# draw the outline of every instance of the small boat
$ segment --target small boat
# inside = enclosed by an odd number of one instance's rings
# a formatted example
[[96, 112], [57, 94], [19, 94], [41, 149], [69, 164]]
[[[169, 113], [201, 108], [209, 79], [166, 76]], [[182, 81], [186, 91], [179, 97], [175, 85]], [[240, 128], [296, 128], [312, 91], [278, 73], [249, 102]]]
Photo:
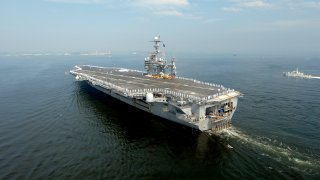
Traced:
[[310, 79], [314, 77], [312, 75], [304, 74], [303, 72], [299, 72], [298, 68], [296, 70], [289, 72], [285, 72], [284, 73], [283, 72], [284, 76], [290, 77], [301, 78]]

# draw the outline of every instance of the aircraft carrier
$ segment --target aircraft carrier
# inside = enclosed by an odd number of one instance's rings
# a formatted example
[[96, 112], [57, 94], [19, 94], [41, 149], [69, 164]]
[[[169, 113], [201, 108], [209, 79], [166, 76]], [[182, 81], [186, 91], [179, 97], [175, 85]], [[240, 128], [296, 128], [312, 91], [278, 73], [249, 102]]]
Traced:
[[106, 67], [102, 67], [87, 65], [77, 65], [70, 73], [75, 76], [77, 81], [85, 81], [91, 86], [117, 99], [142, 110], [151, 113], [164, 119], [171, 121], [202, 131], [218, 131], [227, 128], [231, 126], [231, 120], [237, 108], [238, 97], [241, 96], [241, 92], [230, 89], [218, 84], [204, 82], [193, 79], [176, 76], [176, 67], [174, 57], [169, 64], [166, 58], [160, 50], [161, 45], [163, 46], [160, 36], [156, 36], [153, 41], [155, 50], [144, 60], [144, 65], [146, 72], [124, 68]]

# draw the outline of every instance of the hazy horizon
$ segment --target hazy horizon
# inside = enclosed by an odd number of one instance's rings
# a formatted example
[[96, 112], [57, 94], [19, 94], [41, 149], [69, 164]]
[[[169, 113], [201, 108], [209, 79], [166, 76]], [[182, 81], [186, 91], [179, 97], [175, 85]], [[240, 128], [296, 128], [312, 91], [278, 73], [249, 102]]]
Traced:
[[0, 53], [30, 52], [34, 53], [41, 52], [89, 52], [110, 50], [112, 52], [147, 52], [153, 48], [149, 41], [159, 34], [166, 45], [167, 51], [178, 53], [185, 52], [195, 53], [268, 54], [319, 54], [320, 44], [320, 2], [316, 1], [286, 0], [271, 1], [261, 0], [230, 0], [226, 1], [206, 0], [195, 1], [191, 0], [123, 0], [119, 1], [111, 0], [42, 0], [20, 1], [13, 0], [0, 2]]

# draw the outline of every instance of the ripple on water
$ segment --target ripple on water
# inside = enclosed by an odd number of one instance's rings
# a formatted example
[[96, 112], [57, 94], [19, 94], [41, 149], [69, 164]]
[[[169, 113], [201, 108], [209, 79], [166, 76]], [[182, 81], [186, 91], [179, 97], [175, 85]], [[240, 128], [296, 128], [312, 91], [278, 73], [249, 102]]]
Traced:
[[[4, 60], [0, 72], [1, 77], [11, 77], [0, 79], [2, 83], [0, 90], [0, 179], [90, 179], [94, 178], [105, 179], [137, 179], [143, 177], [147, 179], [173, 178], [180, 179], [240, 178], [244, 179], [269, 178], [290, 178], [319, 177], [319, 126], [318, 119], [320, 115], [318, 110], [320, 99], [317, 80], [286, 79], [280, 75], [292, 62], [268, 61], [240, 58], [231, 60], [214, 58], [201, 63], [201, 56], [197, 62], [188, 56], [189, 60], [181, 62], [180, 71], [190, 77], [215, 83], [221, 83], [227, 87], [241, 90], [245, 95], [239, 102], [239, 107], [234, 118], [234, 128], [220, 132], [219, 137], [198, 133], [192, 134], [188, 129], [180, 130], [180, 126], [172, 126], [153, 116], [147, 114], [108, 98], [84, 83], [74, 82], [73, 77], [64, 73], [77, 64], [89, 64], [108, 65], [120, 62], [126, 66], [129, 60], [124, 58], [107, 59], [96, 57], [60, 57], [42, 58], [29, 58], [25, 61]], [[319, 64], [317, 59], [312, 65]], [[229, 143], [234, 149], [227, 148]], [[25, 76], [17, 76], [23, 72]], [[10, 67], [15, 62], [14, 68]]]
[[[267, 158], [278, 162], [286, 166], [294, 169], [303, 171], [304, 173], [307, 172], [311, 175], [319, 175], [320, 169], [320, 160], [316, 157], [312, 156], [312, 154], [308, 154], [299, 152], [298, 148], [288, 145], [283, 142], [279, 141], [276, 139], [272, 139], [268, 137], [255, 136], [249, 135], [245, 133], [236, 127], [232, 127], [232, 128], [221, 131], [219, 134], [221, 137], [226, 139], [231, 142], [236, 143], [232, 145], [237, 152], [239, 147], [239, 152], [245, 151], [249, 150], [246, 147], [250, 148], [250, 150]], [[240, 144], [244, 144], [247, 146], [236, 147]], [[264, 164], [266, 162], [257, 162], [260, 164]]]

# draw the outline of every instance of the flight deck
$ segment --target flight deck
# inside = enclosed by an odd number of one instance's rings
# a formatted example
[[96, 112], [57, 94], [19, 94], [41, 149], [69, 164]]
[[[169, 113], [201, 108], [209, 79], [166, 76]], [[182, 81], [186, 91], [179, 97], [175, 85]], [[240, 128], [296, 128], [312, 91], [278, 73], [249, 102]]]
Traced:
[[208, 82], [204, 82], [194, 79], [177, 76], [175, 58], [169, 61], [160, 50], [161, 44], [160, 36], [156, 36], [153, 41], [155, 50], [148, 55], [150, 56], [144, 59], [144, 68], [146, 71], [142, 71], [123, 68], [109, 67], [103, 67], [88, 65], [77, 65], [70, 73], [75, 76], [77, 81], [85, 81], [91, 86], [108, 95], [137, 108], [168, 120], [203, 131], [211, 130], [216, 131], [227, 128], [231, 126], [231, 119], [237, 107], [238, 98], [242, 93], [225, 87], [221, 85]]
[[211, 83], [207, 83], [192, 79], [179, 77], [170, 80], [161, 78], [157, 79], [144, 75], [142, 71], [131, 70], [122, 68], [100, 67], [94, 66], [84, 65], [75, 70], [78, 74], [83, 74], [94, 78], [103, 82], [107, 82], [119, 87], [133, 92], [145, 89], [158, 89], [164, 91], [166, 90], [176, 92], [176, 94], [182, 94], [186, 96], [193, 97], [201, 99], [206, 98], [212, 98], [216, 95], [217, 96], [222, 94], [227, 91], [233, 91], [227, 89], [221, 85]]

